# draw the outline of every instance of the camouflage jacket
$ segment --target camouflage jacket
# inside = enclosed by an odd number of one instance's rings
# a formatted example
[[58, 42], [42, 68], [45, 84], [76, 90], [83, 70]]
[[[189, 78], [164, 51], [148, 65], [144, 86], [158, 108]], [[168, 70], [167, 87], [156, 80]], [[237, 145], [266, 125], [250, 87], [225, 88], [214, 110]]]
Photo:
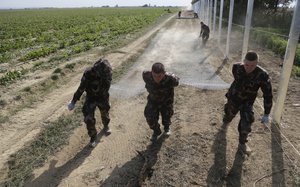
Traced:
[[147, 98], [149, 102], [153, 102], [159, 104], [172, 104], [174, 100], [174, 87], [178, 86], [179, 82], [179, 78], [175, 75], [170, 73], [166, 73], [165, 77], [161, 80], [159, 84], [154, 81], [151, 71], [144, 71], [143, 74], [143, 79], [146, 84], [145, 83], [145, 88], [146, 88], [149, 94]]
[[97, 99], [95, 100], [102, 99], [108, 99], [109, 95], [109, 89], [111, 84], [112, 78], [112, 72], [111, 74], [112, 69], [110, 65], [107, 60], [103, 60], [101, 65], [101, 69], [96, 71], [93, 67], [86, 69], [81, 79], [81, 82], [78, 88], [73, 97], [73, 102], [75, 102], [79, 100], [84, 91], [86, 91], [87, 97], [88, 98]]
[[264, 110], [265, 114], [269, 114], [272, 106], [272, 97], [273, 99], [271, 82], [268, 74], [264, 69], [259, 66], [256, 67], [254, 71], [248, 74], [246, 72], [242, 63], [238, 63], [233, 65], [232, 71], [234, 78], [234, 80], [229, 89], [226, 95], [226, 97], [238, 102], [248, 102], [252, 106], [257, 96], [258, 90], [260, 87], [263, 93], [264, 103]]
[[210, 30], [208, 26], [204, 24], [201, 26], [201, 30], [200, 34], [207, 35], [210, 33]]

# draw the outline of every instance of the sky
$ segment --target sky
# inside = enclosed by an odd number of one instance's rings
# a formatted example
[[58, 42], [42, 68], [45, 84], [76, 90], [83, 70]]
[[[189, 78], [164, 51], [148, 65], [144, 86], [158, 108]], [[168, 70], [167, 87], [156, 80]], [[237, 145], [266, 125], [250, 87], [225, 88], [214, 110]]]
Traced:
[[117, 5], [120, 6], [141, 6], [145, 4], [150, 4], [151, 6], [155, 5], [160, 6], [187, 6], [191, 5], [191, 0], [0, 0], [0, 8], [2, 9], [13, 8], [28, 8], [49, 7], [56, 7], [60, 8], [67, 7], [92, 7], [90, 6], [98, 7], [106, 5], [113, 6]]

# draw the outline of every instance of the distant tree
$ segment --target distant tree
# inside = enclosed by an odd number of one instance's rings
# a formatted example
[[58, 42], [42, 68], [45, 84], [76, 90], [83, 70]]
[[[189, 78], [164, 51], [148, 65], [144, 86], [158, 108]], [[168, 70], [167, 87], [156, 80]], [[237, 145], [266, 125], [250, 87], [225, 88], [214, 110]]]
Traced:
[[[280, 23], [284, 21], [285, 22], [285, 26], [290, 24], [289, 21], [286, 22], [286, 19], [289, 19], [290, 15], [291, 14], [287, 12], [288, 5], [294, 1], [292, 0], [255, 0], [254, 2], [253, 17], [255, 17], [254, 20], [253, 24], [262, 25], [266, 24], [266, 23], [270, 24], [274, 24], [276, 27], [276, 23], [280, 22]], [[233, 20], [235, 23], [244, 24], [245, 20], [245, 16], [247, 11], [247, 1], [235, 1], [234, 6]], [[224, 10], [223, 15], [226, 19], [229, 16], [230, 0], [224, 0]], [[220, 5], [220, 0], [218, 0], [218, 5]], [[279, 25], [277, 26], [282, 27], [283, 25]]]

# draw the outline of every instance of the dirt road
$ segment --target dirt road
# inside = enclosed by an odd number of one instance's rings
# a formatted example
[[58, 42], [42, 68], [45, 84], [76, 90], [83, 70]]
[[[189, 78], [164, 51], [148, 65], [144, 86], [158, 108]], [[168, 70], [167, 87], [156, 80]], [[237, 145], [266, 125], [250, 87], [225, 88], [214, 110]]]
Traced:
[[[255, 105], [255, 116], [256, 120], [253, 126], [250, 143], [253, 153], [249, 156], [245, 156], [238, 151], [237, 116], [226, 131], [221, 128], [226, 89], [232, 80], [230, 69], [232, 62], [240, 59], [240, 45], [232, 46], [232, 57], [229, 62], [223, 63], [223, 56], [210, 39], [207, 48], [201, 47], [198, 37], [200, 25], [198, 19], [176, 19], [171, 25], [160, 29], [145, 50], [125, 76], [111, 87], [111, 126], [113, 133], [106, 137], [101, 131], [102, 125], [98, 119], [97, 126], [100, 132], [98, 138], [98, 144], [93, 150], [87, 146], [89, 139], [84, 125], [77, 128], [72, 134], [68, 145], [61, 150], [55, 155], [50, 157], [45, 165], [34, 172], [34, 177], [24, 186], [137, 186], [141, 185], [146, 186], [290, 186], [298, 186], [300, 180], [299, 169], [300, 130], [297, 125], [299, 110], [294, 104], [299, 102], [299, 80], [291, 79], [286, 108], [283, 117], [283, 126], [270, 126], [266, 128], [258, 121], [263, 113], [261, 95]], [[150, 69], [152, 63], [157, 61], [164, 63], [167, 70], [178, 74], [181, 79], [179, 87], [175, 89], [175, 113], [172, 119], [172, 135], [168, 138], [162, 135], [156, 144], [151, 144], [149, 140], [151, 133], [142, 114], [146, 103], [146, 95], [141, 76], [141, 71]], [[66, 103], [77, 87], [81, 74], [80, 72], [70, 82], [68, 89], [61, 93], [56, 91], [56, 95], [63, 95], [62, 100], [56, 100], [32, 109], [31, 113], [37, 112], [49, 107], [57, 110], [48, 114], [57, 115], [67, 112], [64, 104], [59, 107], [52, 106], [59, 103]], [[275, 94], [278, 83], [279, 65], [281, 60], [268, 51], [254, 45], [250, 47], [258, 51], [261, 56], [261, 65], [269, 71], [273, 80]], [[106, 58], [115, 66], [117, 54], [112, 54]], [[5, 153], [10, 153], [8, 147], [15, 145], [11, 143], [7, 145]], [[130, 52], [138, 50], [137, 44]], [[2, 154], [1, 161], [5, 160], [6, 155]], [[19, 135], [27, 137], [29, 132]], [[50, 94], [50, 98], [58, 97]]]

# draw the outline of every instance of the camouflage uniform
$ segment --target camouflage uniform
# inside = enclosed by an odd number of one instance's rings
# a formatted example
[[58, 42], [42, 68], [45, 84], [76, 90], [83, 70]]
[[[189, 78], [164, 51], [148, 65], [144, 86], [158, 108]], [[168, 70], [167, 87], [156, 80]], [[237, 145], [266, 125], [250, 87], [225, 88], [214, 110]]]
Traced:
[[79, 100], [84, 91], [86, 91], [86, 99], [84, 103], [82, 111], [84, 116], [84, 121], [86, 124], [89, 136], [91, 137], [91, 140], [95, 140], [97, 133], [95, 126], [96, 121], [94, 116], [96, 107], [98, 107], [100, 111], [103, 124], [106, 129], [110, 121], [109, 112], [110, 107], [109, 100], [109, 89], [111, 84], [112, 76], [112, 72], [111, 74], [112, 69], [108, 61], [100, 59], [93, 67], [87, 69], [84, 73], [82, 77], [81, 82], [79, 87], [75, 93], [72, 100], [74, 103]]
[[148, 101], [144, 111], [144, 115], [150, 128], [156, 132], [160, 132], [160, 126], [158, 122], [159, 118], [159, 113], [161, 113], [162, 119], [162, 123], [166, 132], [171, 124], [171, 118], [174, 112], [173, 110], [174, 94], [174, 87], [178, 86], [179, 82], [179, 78], [173, 74], [167, 73], [158, 85], [155, 81], [152, 76], [151, 71], [143, 71], [143, 79], [146, 84], [145, 86], [149, 94], [147, 98]]
[[200, 35], [202, 35], [202, 38], [203, 44], [207, 44], [206, 43], [209, 38], [210, 29], [209, 28], [207, 25], [203, 24], [201, 27], [201, 30]]
[[238, 63], [233, 65], [232, 71], [234, 78], [234, 80], [226, 94], [227, 100], [224, 109], [225, 114], [223, 120], [224, 123], [228, 123], [232, 121], [236, 114], [240, 111], [240, 121], [238, 126], [239, 136], [239, 142], [243, 144], [247, 142], [247, 137], [251, 130], [251, 125], [254, 121], [253, 105], [257, 95], [258, 90], [260, 87], [263, 93], [264, 103], [264, 113], [269, 115], [272, 105], [272, 88], [269, 76], [265, 70], [258, 65], [253, 72], [247, 74], [242, 63]]

